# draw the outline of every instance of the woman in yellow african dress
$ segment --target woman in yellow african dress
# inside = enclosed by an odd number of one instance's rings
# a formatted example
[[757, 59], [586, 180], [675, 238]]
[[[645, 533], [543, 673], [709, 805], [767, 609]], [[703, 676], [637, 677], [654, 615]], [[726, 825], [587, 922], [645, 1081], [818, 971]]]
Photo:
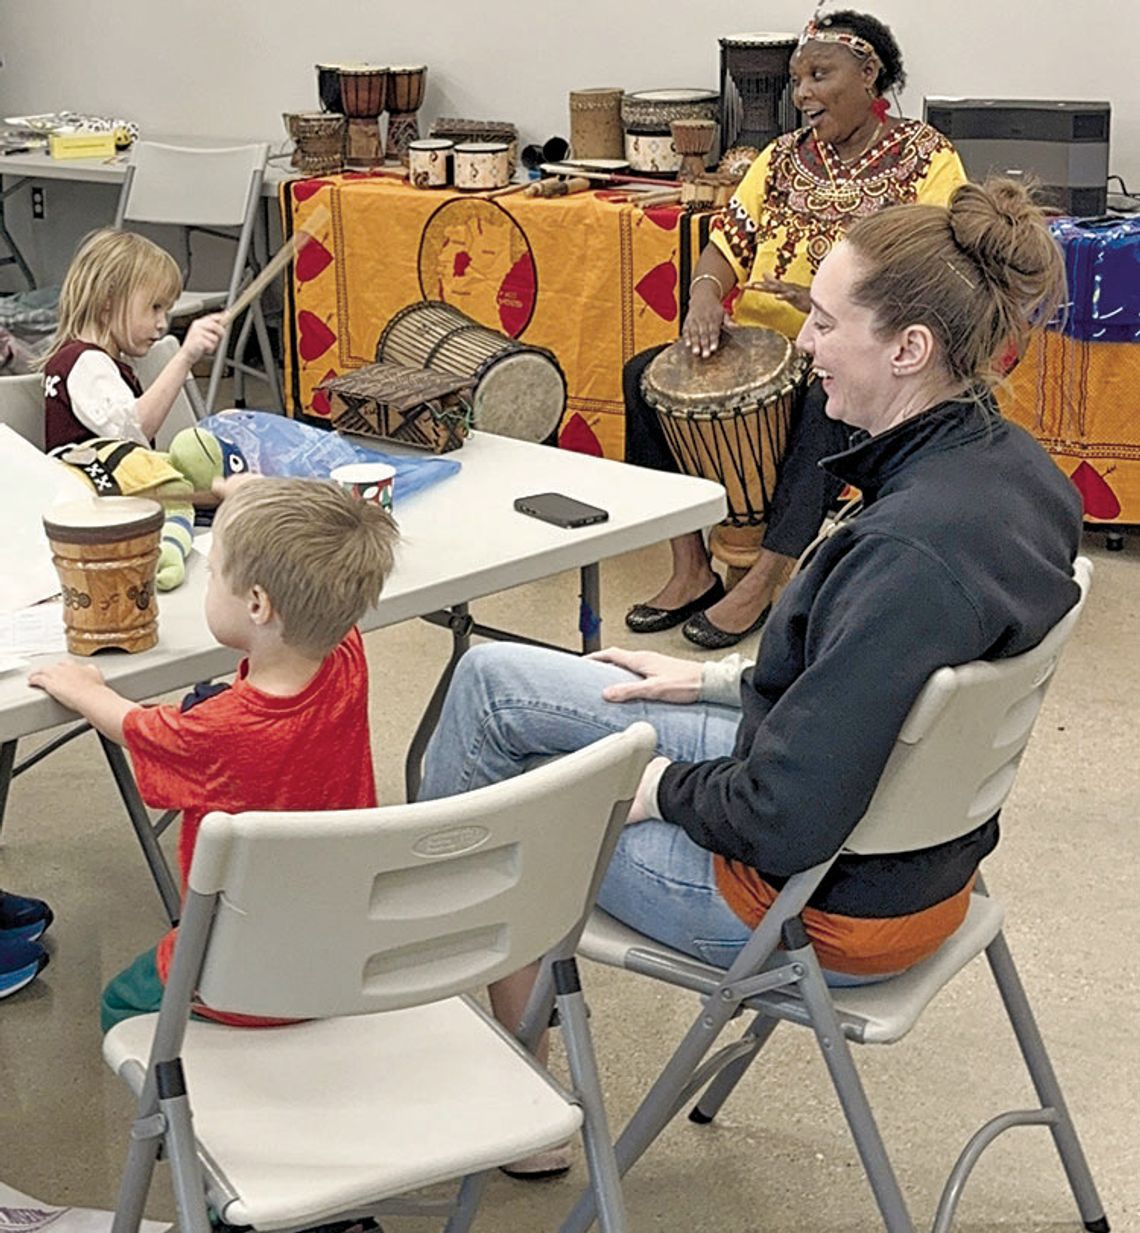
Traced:
[[[689, 307], [680, 336], [696, 355], [707, 357], [717, 348], [729, 304], [733, 325], [767, 327], [795, 339], [810, 307], [809, 287], [822, 260], [853, 223], [887, 206], [915, 202], [944, 205], [966, 177], [956, 151], [945, 137], [921, 121], [891, 117], [884, 94], [905, 83], [901, 54], [890, 29], [872, 16], [842, 9], [810, 21], [790, 62], [794, 101], [806, 125], [773, 141], [753, 163], [726, 209], [715, 219], [689, 288]], [[683, 623], [687, 639], [710, 650], [731, 646], [763, 625], [776, 588], [812, 538], [839, 492], [817, 461], [848, 446], [848, 429], [826, 417], [818, 380], [804, 392], [779, 472], [761, 552], [745, 577], [727, 595], [698, 532], [671, 541], [674, 573], [655, 597], [629, 611], [626, 622], [634, 632], [654, 632]], [[626, 461], [662, 470], [678, 470], [654, 412], [641, 397], [641, 375], [660, 348], [636, 355], [625, 369]]]

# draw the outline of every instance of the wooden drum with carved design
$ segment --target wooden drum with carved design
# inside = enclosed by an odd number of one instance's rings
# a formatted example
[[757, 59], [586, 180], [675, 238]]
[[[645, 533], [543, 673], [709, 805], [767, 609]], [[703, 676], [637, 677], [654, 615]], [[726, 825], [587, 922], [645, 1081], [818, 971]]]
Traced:
[[53, 507], [43, 518], [61, 586], [68, 651], [84, 657], [108, 646], [134, 653], [152, 648], [158, 640], [155, 577], [165, 513], [158, 501], [132, 497], [94, 497]]

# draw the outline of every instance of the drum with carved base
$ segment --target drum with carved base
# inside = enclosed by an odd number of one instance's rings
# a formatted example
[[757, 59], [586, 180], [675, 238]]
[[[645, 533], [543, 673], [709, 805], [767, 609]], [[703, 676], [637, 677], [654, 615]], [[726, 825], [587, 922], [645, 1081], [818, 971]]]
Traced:
[[157, 501], [132, 497], [94, 497], [53, 507], [43, 519], [61, 585], [68, 651], [85, 656], [109, 647], [131, 652], [147, 650], [157, 643], [157, 610], [154, 591], [161, 532], [166, 514]]

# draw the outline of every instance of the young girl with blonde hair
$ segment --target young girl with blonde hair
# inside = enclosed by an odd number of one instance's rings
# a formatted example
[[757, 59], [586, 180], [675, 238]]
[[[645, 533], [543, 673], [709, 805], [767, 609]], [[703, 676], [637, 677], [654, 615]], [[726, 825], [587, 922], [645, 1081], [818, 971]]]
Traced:
[[45, 442], [48, 450], [94, 437], [114, 437], [148, 444], [161, 426], [194, 364], [221, 344], [227, 323], [220, 312], [193, 321], [180, 348], [145, 393], [129, 361], [142, 358], [167, 331], [167, 314], [181, 292], [182, 278], [175, 260], [156, 244], [137, 234], [107, 229], [92, 233], [81, 242], [61, 288], [59, 326], [43, 364], [45, 405]]

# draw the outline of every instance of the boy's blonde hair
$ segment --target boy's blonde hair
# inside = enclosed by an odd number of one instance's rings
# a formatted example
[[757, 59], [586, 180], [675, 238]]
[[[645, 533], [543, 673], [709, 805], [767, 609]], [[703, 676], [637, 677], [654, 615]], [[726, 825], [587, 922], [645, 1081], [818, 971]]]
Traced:
[[392, 567], [398, 531], [393, 518], [377, 505], [360, 501], [328, 481], [260, 477], [247, 481], [223, 502], [214, 525], [221, 538], [222, 577], [236, 594], [245, 594], [255, 585], [263, 589], [282, 621], [284, 642], [304, 653], [322, 657], [335, 647], [376, 600]]
[[117, 356], [118, 344], [126, 334], [126, 318], [132, 299], [140, 292], [152, 294], [157, 302], [173, 305], [182, 291], [182, 275], [173, 257], [153, 242], [138, 234], [112, 229], [103, 229], [89, 234], [80, 242], [66, 275], [60, 292], [58, 328], [47, 349], [45, 360], [65, 344], [81, 336], [90, 340]]

